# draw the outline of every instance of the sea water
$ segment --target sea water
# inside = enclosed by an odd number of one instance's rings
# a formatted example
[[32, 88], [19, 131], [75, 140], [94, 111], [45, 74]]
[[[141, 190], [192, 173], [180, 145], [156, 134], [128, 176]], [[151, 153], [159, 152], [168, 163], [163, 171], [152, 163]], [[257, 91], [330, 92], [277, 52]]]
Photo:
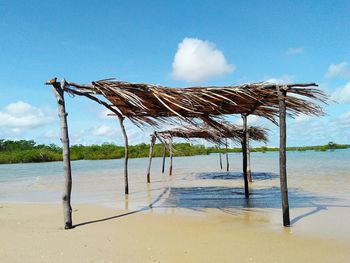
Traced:
[[[191, 190], [195, 193], [189, 206], [194, 205], [196, 201], [203, 203], [202, 196], [207, 203], [212, 203], [211, 197], [217, 201], [216, 207], [220, 206], [220, 199], [234, 198], [234, 192], [241, 198], [243, 189], [242, 171], [242, 158], [241, 153], [228, 153], [229, 172], [226, 172], [226, 154], [221, 155], [223, 166], [222, 171], [219, 164], [219, 154], [184, 157], [174, 157], [173, 164], [173, 175], [169, 177], [169, 159], [166, 160], [166, 172], [161, 174], [162, 158], [152, 158], [151, 184], [146, 184], [146, 171], [148, 164], [148, 158], [129, 159], [129, 186], [130, 190], [129, 203], [135, 196], [135, 207], [146, 205], [141, 201], [144, 196], [151, 195], [155, 197], [154, 192], [159, 193], [167, 189], [182, 200], [185, 196], [191, 199]], [[314, 151], [287, 151], [287, 172], [290, 196], [291, 199], [296, 198], [292, 193], [300, 192], [317, 194], [332, 197], [328, 200], [350, 200], [350, 148], [331, 151], [320, 152]], [[11, 164], [0, 165], [0, 202], [59, 203], [64, 181], [62, 162], [50, 162], [48, 163]], [[116, 160], [81, 160], [72, 162], [73, 192], [73, 201], [80, 203], [92, 203], [119, 207], [118, 201], [124, 200], [124, 186], [123, 159]], [[263, 193], [266, 188], [275, 195], [279, 195], [279, 179], [278, 152], [252, 152], [251, 157], [251, 166], [253, 173], [254, 182], [251, 187], [252, 199]], [[180, 205], [168, 200], [163, 200], [163, 205]], [[209, 195], [207, 190], [213, 190]], [[137, 203], [138, 199], [142, 203]]]

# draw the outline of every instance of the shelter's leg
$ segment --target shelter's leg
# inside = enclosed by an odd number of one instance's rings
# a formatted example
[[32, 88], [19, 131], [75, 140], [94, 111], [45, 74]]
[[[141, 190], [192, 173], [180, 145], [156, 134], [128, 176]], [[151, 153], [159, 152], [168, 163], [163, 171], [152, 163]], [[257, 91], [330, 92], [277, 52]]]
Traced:
[[61, 139], [62, 144], [63, 148], [63, 157], [64, 175], [65, 179], [64, 184], [64, 190], [62, 198], [63, 203], [64, 223], [64, 228], [68, 229], [72, 228], [72, 216], [71, 197], [72, 183], [71, 168], [70, 155], [69, 140], [67, 119], [68, 112], [67, 114], [65, 109], [64, 92], [64, 88], [66, 84], [65, 80], [62, 80], [60, 84], [56, 82], [56, 78], [50, 82], [53, 87], [53, 91], [57, 99], [58, 107], [58, 114], [60, 119]]
[[149, 157], [149, 161], [147, 173], [147, 183], [150, 183], [150, 174], [152, 158], [153, 154], [154, 146], [156, 139], [156, 137], [153, 133], [151, 136], [150, 146]]
[[290, 226], [289, 206], [288, 197], [287, 177], [286, 164], [286, 108], [285, 99], [287, 90], [282, 87], [277, 86], [278, 95], [279, 101], [279, 116], [280, 138], [279, 164], [280, 168], [280, 176], [281, 194], [282, 200], [283, 222], [283, 226]]
[[128, 195], [129, 193], [128, 176], [128, 138], [123, 121], [124, 121], [124, 118], [122, 117], [117, 116], [119, 121], [122, 132], [124, 137], [125, 142], [125, 146], [124, 163], [124, 171], [125, 189], [125, 194]]
[[169, 148], [171, 149], [169, 149], [170, 153], [170, 164], [169, 171], [169, 175], [172, 175], [173, 165], [173, 140], [174, 139], [170, 138]]
[[[223, 166], [222, 168], [222, 159], [221, 152], [219, 152], [220, 168], [222, 171]], [[221, 150], [220, 148], [219, 150]]]
[[166, 146], [164, 142], [163, 155], [163, 159], [162, 168], [162, 172], [163, 174], [165, 170], [165, 166], [166, 154]]
[[228, 146], [227, 137], [226, 139], [226, 143], [225, 141], [226, 145], [226, 170], [229, 171], [229, 166], [228, 151]]
[[250, 148], [249, 139], [249, 135], [248, 133], [250, 132], [247, 132], [247, 174], [249, 182], [252, 182], [252, 174], [251, 169], [250, 154]]
[[245, 195], [246, 198], [249, 198], [249, 188], [248, 183], [247, 164], [247, 116], [244, 114], [242, 114], [243, 124], [242, 144], [243, 163], [243, 175], [244, 179]]

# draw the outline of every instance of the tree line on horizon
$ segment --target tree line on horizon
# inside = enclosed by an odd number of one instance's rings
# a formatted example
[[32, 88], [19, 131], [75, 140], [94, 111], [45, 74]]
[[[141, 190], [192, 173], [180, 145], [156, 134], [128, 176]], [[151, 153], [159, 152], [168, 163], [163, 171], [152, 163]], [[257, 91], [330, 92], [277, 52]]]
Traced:
[[[54, 144], [44, 145], [46, 144], [38, 144], [33, 140], [8, 140], [0, 139], [0, 164], [13, 163], [48, 162], [62, 160], [62, 148]], [[120, 146], [110, 143], [104, 143], [100, 145], [91, 145], [87, 146], [83, 145], [74, 145], [70, 147], [71, 151], [71, 160], [89, 160], [112, 159], [119, 159], [124, 157], [124, 146]], [[225, 153], [226, 149], [215, 146], [209, 147], [205, 147], [202, 145], [193, 145], [189, 143], [174, 143], [174, 156], [182, 156], [205, 155], [213, 153]], [[309, 150], [320, 151], [324, 151], [338, 149], [350, 148], [350, 144], [338, 144], [334, 142], [329, 142], [328, 144], [319, 146], [286, 147], [288, 151], [305, 151]], [[149, 153], [149, 145], [143, 143], [129, 146], [129, 158], [139, 158], [148, 157]], [[278, 151], [279, 147], [272, 147], [263, 146], [259, 147], [255, 147], [250, 149], [251, 152], [259, 152]], [[154, 157], [162, 157], [164, 148], [162, 144], [156, 144], [154, 147]], [[228, 148], [227, 152], [239, 153], [243, 150], [239, 147], [232, 148]]]

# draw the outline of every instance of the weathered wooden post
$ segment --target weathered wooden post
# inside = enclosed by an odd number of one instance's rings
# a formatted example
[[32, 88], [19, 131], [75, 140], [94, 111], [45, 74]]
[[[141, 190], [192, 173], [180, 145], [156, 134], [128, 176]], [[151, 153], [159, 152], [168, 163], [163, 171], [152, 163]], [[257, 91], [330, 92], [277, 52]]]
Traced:
[[147, 183], [150, 183], [150, 174], [152, 158], [153, 154], [154, 146], [156, 139], [156, 137], [154, 133], [149, 137], [151, 137], [150, 144], [149, 157], [149, 161], [147, 173]]
[[286, 108], [285, 99], [287, 92], [288, 87], [284, 86], [276, 86], [278, 94], [279, 104], [279, 116], [280, 138], [279, 160], [280, 172], [280, 179], [281, 193], [282, 201], [283, 223], [284, 226], [290, 226], [289, 204], [288, 199], [287, 177], [286, 164]]
[[249, 135], [249, 130], [247, 133], [247, 171], [248, 181], [250, 182], [254, 181], [252, 179], [251, 164], [250, 157], [250, 152]]
[[222, 158], [220, 150], [221, 151], [220, 147], [219, 149], [219, 155], [220, 167], [221, 171], [223, 167], [222, 166]]
[[61, 140], [63, 148], [63, 159], [64, 175], [65, 179], [64, 184], [64, 189], [62, 199], [63, 203], [64, 223], [64, 228], [69, 229], [73, 227], [72, 220], [71, 194], [72, 186], [71, 166], [70, 159], [69, 136], [68, 131], [67, 117], [68, 113], [67, 114], [65, 108], [64, 93], [64, 89], [66, 85], [66, 81], [63, 79], [59, 85], [56, 78], [54, 78], [45, 84], [51, 84], [53, 88], [53, 91], [57, 99], [58, 107], [58, 113], [60, 120]]
[[171, 136], [170, 138], [169, 146], [170, 150], [169, 148], [170, 154], [169, 152], [170, 156], [170, 164], [169, 171], [169, 175], [172, 175], [173, 165], [173, 139]]
[[243, 173], [245, 192], [245, 197], [248, 198], [249, 198], [249, 188], [248, 183], [247, 164], [247, 116], [246, 114], [242, 114], [243, 124], [242, 141], [242, 145], [243, 163]]
[[229, 170], [229, 166], [228, 151], [228, 145], [227, 138], [225, 139], [226, 149], [226, 167], [227, 173]]
[[[246, 139], [247, 149], [246, 147], [247, 151], [247, 174], [249, 182], [252, 182], [251, 164], [250, 159], [250, 136], [248, 127], [248, 123], [247, 124]], [[248, 122], [248, 115], [249, 116], [247, 113], [246, 118], [246, 122]]]
[[126, 132], [125, 127], [123, 123], [124, 119], [125, 118], [117, 115], [120, 125], [124, 138], [125, 144], [124, 161], [124, 171], [125, 189], [125, 194], [127, 195], [129, 194], [128, 177], [128, 137]]
[[162, 168], [162, 172], [163, 174], [165, 170], [165, 166], [166, 154], [166, 145], [164, 142], [163, 147], [164, 147], [163, 150], [163, 157]]

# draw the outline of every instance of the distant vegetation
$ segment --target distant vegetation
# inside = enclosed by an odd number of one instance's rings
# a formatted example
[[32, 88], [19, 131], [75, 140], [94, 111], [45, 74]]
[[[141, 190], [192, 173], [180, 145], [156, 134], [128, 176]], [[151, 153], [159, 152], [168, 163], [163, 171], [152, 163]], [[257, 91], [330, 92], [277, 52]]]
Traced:
[[[32, 140], [20, 140], [16, 141], [6, 140], [0, 140], [0, 164], [11, 163], [45, 162], [62, 160], [62, 149], [54, 144], [47, 145], [41, 144], [37, 144]], [[71, 147], [71, 160], [81, 160], [116, 159], [123, 158], [124, 154], [124, 147], [106, 143], [101, 145], [93, 145], [89, 146], [79, 145], [75, 145]], [[226, 152], [224, 148], [210, 147], [206, 148], [201, 145], [192, 145], [189, 143], [176, 143], [174, 146], [174, 156], [206, 155], [211, 153]], [[287, 151], [305, 151], [309, 150], [320, 151], [324, 151], [338, 149], [350, 148], [350, 145], [340, 145], [330, 141], [328, 144], [321, 146], [287, 147]], [[147, 157], [149, 153], [149, 146], [143, 143], [142, 144], [134, 145], [129, 147], [129, 154], [130, 158], [134, 158]], [[251, 152], [257, 152], [278, 151], [278, 147], [274, 148], [263, 146], [261, 147], [251, 148]], [[154, 150], [154, 156], [159, 157], [163, 155], [163, 145], [159, 144], [156, 144]], [[241, 148], [229, 148], [228, 152], [241, 152]]]

